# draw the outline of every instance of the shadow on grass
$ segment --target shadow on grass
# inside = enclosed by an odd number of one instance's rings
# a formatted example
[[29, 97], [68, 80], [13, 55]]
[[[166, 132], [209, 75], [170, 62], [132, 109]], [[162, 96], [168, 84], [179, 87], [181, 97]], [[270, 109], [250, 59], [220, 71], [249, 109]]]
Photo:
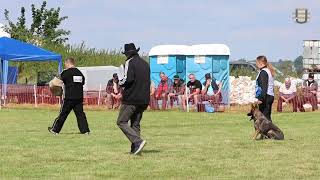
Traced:
[[58, 134], [69, 135], [85, 135], [79, 132], [63, 132], [65, 133], [60, 133]]
[[159, 150], [143, 150], [142, 153], [150, 154], [155, 153], [161, 153], [161, 151]]
[[[143, 154], [148, 154], [161, 153], [161, 151], [159, 150], [142, 150], [141, 153], [137, 154], [137, 156], [143, 156]], [[126, 152], [125, 154], [129, 154], [132, 155], [130, 152]]]

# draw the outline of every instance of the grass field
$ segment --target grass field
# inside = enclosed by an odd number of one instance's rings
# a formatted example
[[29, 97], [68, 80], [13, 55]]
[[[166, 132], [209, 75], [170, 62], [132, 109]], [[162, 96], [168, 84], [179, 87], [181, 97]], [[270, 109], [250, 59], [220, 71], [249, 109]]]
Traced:
[[33, 110], [1, 109], [0, 114], [1, 131], [0, 142], [0, 179], [130, 179], [320, 179], [320, 158], [319, 154], [320, 144], [320, 127], [319, 118], [320, 112], [306, 113], [291, 113], [273, 114], [274, 122], [284, 131], [286, 140], [282, 141], [265, 140], [261, 141], [253, 141], [250, 137], [253, 132], [252, 122], [249, 122], [244, 113], [219, 113], [215, 114], [199, 113], [165, 112], [146, 112], [142, 122], [142, 134], [148, 143], [141, 156], [133, 156], [129, 154], [129, 142], [115, 124], [117, 112], [89, 111], [87, 113], [92, 134], [88, 136], [78, 134], [78, 131], [75, 118], [73, 114], [69, 117], [62, 131], [57, 137], [48, 133], [47, 129], [57, 114], [57, 111], [49, 110]]

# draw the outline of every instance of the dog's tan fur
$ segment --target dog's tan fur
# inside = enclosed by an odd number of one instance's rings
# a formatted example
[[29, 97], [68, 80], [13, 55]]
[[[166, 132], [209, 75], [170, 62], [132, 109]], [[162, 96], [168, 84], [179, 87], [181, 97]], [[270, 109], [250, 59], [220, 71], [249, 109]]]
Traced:
[[251, 116], [251, 119], [249, 120], [254, 120], [254, 125], [255, 131], [252, 137], [255, 141], [260, 133], [260, 139], [265, 139], [263, 138], [269, 139], [282, 140], [284, 139], [284, 135], [282, 131], [275, 125], [263, 115], [263, 113], [259, 110], [257, 105], [252, 105], [251, 107], [251, 111], [246, 115]]

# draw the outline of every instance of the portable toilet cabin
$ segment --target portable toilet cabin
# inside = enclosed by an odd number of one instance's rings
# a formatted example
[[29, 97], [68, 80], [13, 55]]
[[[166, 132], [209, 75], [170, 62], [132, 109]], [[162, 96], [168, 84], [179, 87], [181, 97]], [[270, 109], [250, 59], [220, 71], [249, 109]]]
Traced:
[[160, 80], [159, 74], [160, 72], [164, 72], [170, 79], [173, 79], [173, 76], [177, 74], [181, 79], [186, 80], [186, 55], [188, 52], [190, 47], [189, 46], [181, 45], [160, 45], [152, 48], [149, 53], [149, 59], [151, 74], [150, 72], [151, 80], [155, 83], [156, 87], [159, 84]]
[[221, 82], [222, 82], [222, 99], [223, 97], [222, 104], [228, 105], [230, 101], [229, 100], [230, 89], [229, 72], [229, 61], [230, 51], [227, 45], [221, 44], [201, 44], [199, 45], [195, 45], [191, 46], [190, 52], [186, 58], [186, 71], [188, 75], [192, 73], [195, 74], [196, 77], [202, 84], [205, 80], [205, 74], [210, 73], [212, 77]]

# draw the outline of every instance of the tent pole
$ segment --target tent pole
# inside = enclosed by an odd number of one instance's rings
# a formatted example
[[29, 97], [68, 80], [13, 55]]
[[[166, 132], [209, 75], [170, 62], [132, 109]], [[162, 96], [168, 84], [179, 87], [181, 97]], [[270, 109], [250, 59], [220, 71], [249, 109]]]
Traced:
[[60, 75], [62, 71], [62, 58], [60, 58], [58, 62], [59, 63], [58, 66], [58, 71]]
[[0, 111], [2, 108], [2, 85], [0, 81], [0, 86], [1, 84], [0, 88], [1, 86], [0, 93]]
[[3, 106], [6, 106], [7, 92], [7, 84], [8, 72], [8, 68], [9, 62], [6, 60], [2, 60], [2, 67], [3, 67], [2, 72], [2, 76], [3, 76], [2, 80], [3, 84], [2, 87], [3, 93], [2, 91]]
[[2, 108], [2, 94], [3, 82], [2, 84], [3, 79], [3, 75], [2, 70], [3, 72], [2, 63], [3, 65], [2, 60], [0, 57], [0, 73], [1, 71], [0, 76], [1, 74], [0, 79], [0, 86], [1, 84], [0, 88], [1, 86], [0, 91], [0, 111]]
[[35, 84], [34, 87], [34, 97], [35, 103], [35, 107], [37, 107], [37, 89]]
[[186, 90], [185, 88], [186, 96], [186, 102], [187, 100], [186, 104], [187, 112], [189, 112], [189, 99], [188, 95], [189, 97], [187, 83], [188, 74], [187, 57], [186, 59], [186, 85], [185, 83], [186, 87], [185, 85]]
[[101, 82], [99, 88], [98, 101], [98, 106], [100, 106], [101, 93], [102, 87]]

